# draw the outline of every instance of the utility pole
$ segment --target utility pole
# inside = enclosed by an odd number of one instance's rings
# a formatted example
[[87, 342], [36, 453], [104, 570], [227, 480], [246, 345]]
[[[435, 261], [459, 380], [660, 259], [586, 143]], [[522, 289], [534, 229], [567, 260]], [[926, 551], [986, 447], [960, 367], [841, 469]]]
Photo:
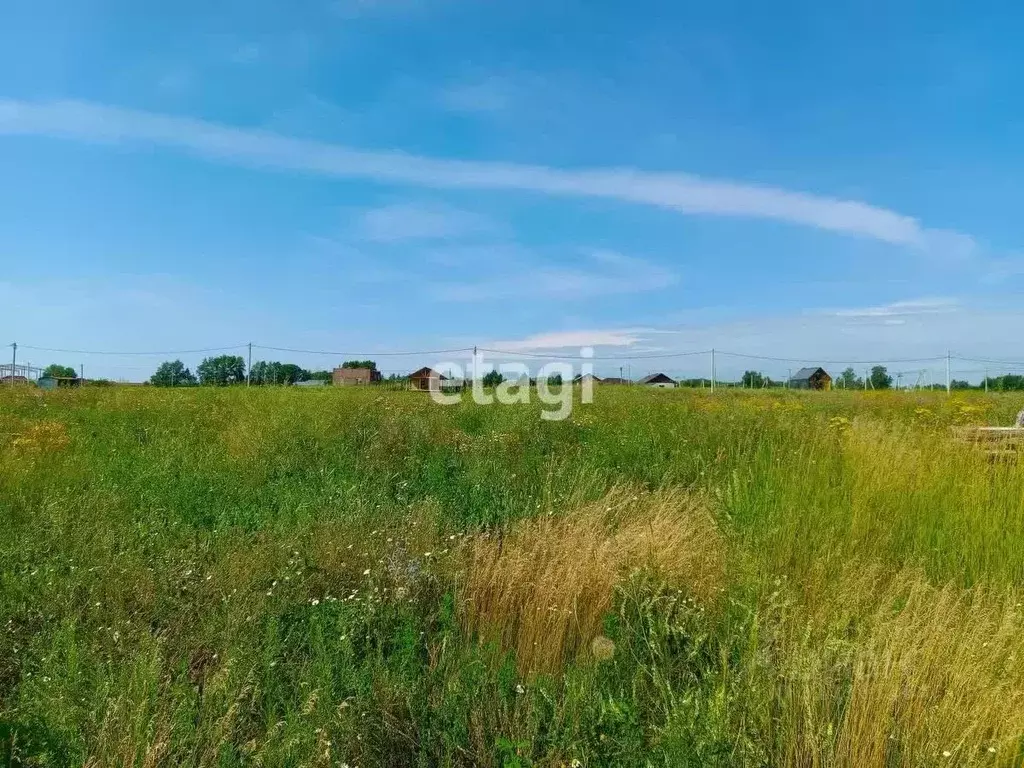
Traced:
[[947, 349], [946, 362], [946, 390], [948, 395], [951, 391], [950, 366], [950, 353]]
[[710, 384], [711, 393], [714, 393], [715, 387], [716, 369], [715, 350], [713, 347], [711, 350], [711, 386]]
[[789, 388], [791, 379], [792, 379], [792, 369], [788, 367], [787, 372], [787, 376], [786, 385], [785, 385], [787, 389]]
[[80, 364], [80, 380], [84, 381], [84, 364]]
[[14, 386], [15, 382], [16, 359], [17, 343], [15, 342], [11, 344], [12, 348], [12, 355], [11, 374], [10, 378], [11, 386]]
[[246, 386], [249, 387], [251, 378], [251, 356], [252, 344], [250, 341], [247, 346], [248, 346], [248, 352], [246, 374]]
[[986, 367], [984, 374], [984, 390], [986, 394], [988, 393], [988, 389], [989, 383], [988, 378], [989, 378], [988, 374], [988, 370]]
[[868, 389], [869, 381], [868, 369], [866, 368], [865, 367], [864, 386], [864, 390]]

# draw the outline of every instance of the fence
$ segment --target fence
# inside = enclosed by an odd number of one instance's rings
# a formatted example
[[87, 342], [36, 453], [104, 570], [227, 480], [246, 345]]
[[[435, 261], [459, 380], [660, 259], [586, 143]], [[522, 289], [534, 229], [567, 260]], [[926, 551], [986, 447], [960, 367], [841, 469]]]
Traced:
[[7, 363], [5, 364], [0, 364], [0, 380], [5, 381], [24, 379], [28, 381], [36, 381], [41, 375], [43, 369], [27, 364], [15, 364]]

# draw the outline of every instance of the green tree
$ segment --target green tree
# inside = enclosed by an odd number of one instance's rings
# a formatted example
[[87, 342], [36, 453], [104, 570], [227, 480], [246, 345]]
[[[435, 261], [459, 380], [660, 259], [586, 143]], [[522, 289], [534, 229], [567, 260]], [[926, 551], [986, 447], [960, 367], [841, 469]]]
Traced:
[[42, 375], [45, 376], [57, 378], [77, 378], [78, 374], [73, 367], [60, 365], [61, 364], [49, 364], [44, 370]]
[[245, 380], [245, 362], [241, 356], [223, 355], [217, 357], [205, 358], [197, 368], [198, 377], [201, 384], [222, 386], [240, 383]]
[[951, 389], [960, 390], [965, 390], [972, 389], [971, 385], [968, 381], [964, 380], [960, 380], [952, 379], [950, 385]]
[[196, 378], [188, 368], [179, 360], [166, 361], [159, 366], [156, 371], [151, 377], [150, 382], [156, 386], [192, 386], [197, 383]]
[[251, 385], [270, 385], [277, 384], [282, 385], [293, 384], [299, 381], [304, 381], [310, 378], [309, 372], [297, 365], [292, 363], [258, 361], [252, 365], [249, 374]]
[[861, 388], [863, 385], [863, 380], [857, 377], [855, 370], [850, 366], [840, 373], [837, 383], [838, 386], [845, 389]]
[[483, 376], [482, 383], [484, 387], [497, 387], [504, 379], [501, 373], [496, 370], [492, 370]]
[[325, 370], [321, 370], [317, 371], [307, 371], [308, 376], [308, 380], [325, 381], [330, 383], [333, 379], [333, 375], [331, 371]]
[[375, 361], [369, 360], [358, 361], [352, 360], [354, 361], [347, 361], [343, 362], [341, 367], [347, 369], [367, 369], [376, 370], [377, 367]]
[[987, 378], [989, 389], [995, 391], [1015, 391], [1024, 390], [1024, 376], [1013, 374], [1007, 374], [1000, 376]]
[[869, 378], [870, 385], [873, 389], [880, 390], [891, 388], [893, 378], [888, 374], [886, 366], [876, 365], [871, 370]]
[[741, 381], [743, 387], [755, 389], [764, 387], [766, 382], [765, 378], [760, 372], [748, 370], [743, 375]]

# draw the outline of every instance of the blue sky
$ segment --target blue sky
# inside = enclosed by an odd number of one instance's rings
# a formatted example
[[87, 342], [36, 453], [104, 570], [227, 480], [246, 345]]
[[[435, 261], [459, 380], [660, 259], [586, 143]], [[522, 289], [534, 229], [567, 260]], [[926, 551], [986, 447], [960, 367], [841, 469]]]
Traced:
[[[1024, 280], [1020, 202], [1024, 197], [1021, 11], [1012, 4], [753, 3], [487, 2], [483, 0], [351, 0], [142, 3], [89, 0], [14, 0], [5, 4], [0, 32], [0, 283], [7, 337], [23, 346], [22, 360], [84, 364], [93, 375], [145, 379], [160, 357], [50, 353], [29, 346], [105, 352], [183, 350], [245, 344], [351, 352], [449, 349], [474, 344], [536, 354], [564, 355], [589, 342], [605, 357], [636, 357], [632, 370], [703, 374], [704, 357], [643, 359], [647, 355], [708, 349], [812, 360], [911, 360], [953, 352], [966, 357], [1024, 359], [1020, 298]], [[721, 358], [723, 377], [754, 366], [780, 376], [791, 363]], [[331, 368], [337, 357], [255, 351], [254, 356]], [[434, 362], [422, 356], [379, 358], [385, 371]]]

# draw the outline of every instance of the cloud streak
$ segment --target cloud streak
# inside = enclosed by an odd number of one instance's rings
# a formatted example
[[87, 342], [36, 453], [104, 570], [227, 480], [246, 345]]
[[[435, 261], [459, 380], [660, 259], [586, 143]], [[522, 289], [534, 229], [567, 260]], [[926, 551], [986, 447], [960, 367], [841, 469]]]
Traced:
[[230, 127], [195, 119], [157, 114], [80, 101], [33, 102], [0, 99], [0, 134], [41, 136], [93, 143], [139, 144], [174, 149], [220, 163], [431, 188], [520, 191], [555, 196], [604, 199], [662, 208], [691, 214], [775, 220], [922, 249], [934, 249], [952, 234], [924, 228], [917, 219], [861, 202], [814, 195], [777, 188], [673, 173], [657, 173], [625, 168], [567, 170], [544, 166], [434, 158], [391, 152], [364, 151], [327, 143], [296, 139], [262, 131]]
[[622, 329], [620, 330], [595, 330], [559, 331], [537, 334], [522, 339], [488, 342], [487, 347], [510, 352], [526, 352], [567, 349], [585, 347], [631, 347], [641, 341], [642, 335], [648, 329]]
[[357, 225], [357, 236], [373, 242], [384, 243], [431, 240], [449, 240], [474, 235], [489, 234], [499, 229], [496, 223], [483, 216], [473, 212], [441, 204], [404, 203], [384, 206], [365, 211], [360, 216]]
[[428, 288], [435, 299], [450, 302], [471, 302], [528, 297], [534, 299], [553, 299], [565, 301], [579, 301], [608, 296], [659, 290], [674, 285], [678, 280], [677, 274], [645, 260], [607, 251], [588, 253], [589, 258], [579, 267], [550, 267], [525, 264], [513, 265], [515, 271], [477, 281], [433, 284]]
[[838, 310], [832, 313], [837, 317], [860, 318], [883, 318], [955, 312], [960, 308], [960, 302], [955, 298], [927, 298], [899, 301], [884, 305], [870, 307]]

